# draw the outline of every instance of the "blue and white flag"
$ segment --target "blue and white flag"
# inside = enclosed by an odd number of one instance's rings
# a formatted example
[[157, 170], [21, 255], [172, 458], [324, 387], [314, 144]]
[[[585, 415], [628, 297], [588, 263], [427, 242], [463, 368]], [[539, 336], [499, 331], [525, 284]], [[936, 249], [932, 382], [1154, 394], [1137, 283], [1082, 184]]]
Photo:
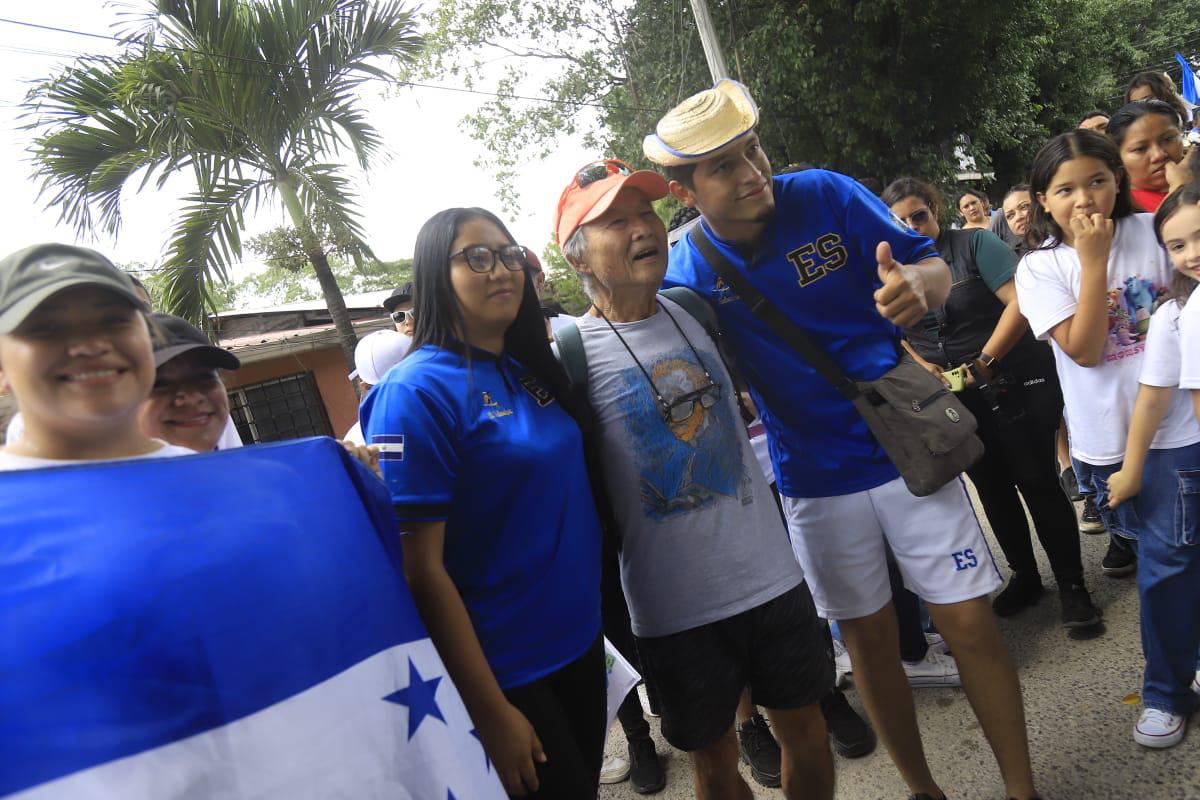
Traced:
[[481, 747], [470, 718], [420, 620], [399, 570], [398, 536], [385, 488], [329, 439], [312, 439], [195, 456], [0, 474], [0, 795], [24, 800], [114, 798], [372, 798], [440, 800], [506, 797]]

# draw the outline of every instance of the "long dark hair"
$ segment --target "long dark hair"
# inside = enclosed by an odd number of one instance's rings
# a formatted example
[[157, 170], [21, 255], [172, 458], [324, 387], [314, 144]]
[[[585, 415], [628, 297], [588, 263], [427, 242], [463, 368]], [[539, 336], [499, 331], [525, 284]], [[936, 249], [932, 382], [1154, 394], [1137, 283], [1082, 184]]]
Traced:
[[[1164, 224], [1183, 207], [1200, 205], [1200, 184], [1190, 183], [1179, 188], [1173, 192], [1162, 202], [1154, 216], [1153, 221], [1154, 230], [1159, 244], [1165, 247], [1162, 231]], [[1197, 282], [1177, 269], [1173, 269], [1169, 289], [1171, 298], [1183, 305], [1197, 286]]]
[[1177, 110], [1166, 102], [1156, 99], [1149, 99], [1132, 102], [1127, 104], [1113, 114], [1109, 121], [1106, 131], [1107, 136], [1120, 148], [1132, 124], [1143, 117], [1152, 114], [1164, 116], [1173, 121], [1178, 127], [1182, 127], [1182, 120]]
[[1118, 183], [1116, 201], [1110, 218], [1116, 221], [1135, 213], [1129, 189], [1129, 181], [1116, 146], [1109, 138], [1090, 130], [1075, 129], [1051, 138], [1038, 152], [1032, 163], [1030, 173], [1030, 189], [1032, 205], [1028, 241], [1037, 243], [1036, 249], [1049, 249], [1055, 247], [1062, 241], [1063, 231], [1041, 204], [1038, 197], [1045, 194], [1056, 173], [1063, 163], [1077, 158], [1090, 157], [1101, 161], [1112, 171]]
[[[413, 264], [413, 289], [416, 317], [410, 356], [426, 344], [444, 348], [457, 341], [465, 323], [450, 277], [449, 254], [462, 224], [473, 219], [482, 219], [495, 224], [511, 243], [517, 243], [506, 226], [496, 215], [482, 208], [450, 208], [433, 215], [422, 227], [415, 242]], [[561, 406], [576, 422], [583, 433], [585, 457], [598, 512], [605, 528], [615, 527], [600, 472], [598, 427], [587, 397], [573, 390], [564, 369], [552, 353], [531, 270], [526, 267], [523, 296], [516, 317], [505, 333], [505, 351], [515, 359], [551, 393]]]

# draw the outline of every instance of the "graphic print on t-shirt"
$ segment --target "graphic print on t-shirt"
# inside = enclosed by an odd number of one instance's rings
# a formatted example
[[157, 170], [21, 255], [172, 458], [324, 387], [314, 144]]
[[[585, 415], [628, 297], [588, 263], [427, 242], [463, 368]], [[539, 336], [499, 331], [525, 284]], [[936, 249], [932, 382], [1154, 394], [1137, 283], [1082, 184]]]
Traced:
[[[744, 467], [741, 447], [720, 446], [729, 442], [735, 423], [725, 396], [732, 387], [720, 386], [721, 399], [709, 407], [698, 397], [693, 402], [690, 416], [679, 422], [665, 421], [663, 406], [658, 402], [640, 369], [635, 366], [622, 370], [620, 378], [624, 385], [636, 388], [618, 398], [618, 405], [633, 446], [639, 475], [642, 506], [647, 517], [659, 520], [707, 506], [723, 496], [741, 498], [743, 503], [752, 503], [750, 479]], [[708, 386], [709, 380], [690, 352], [681, 349], [644, 364], [657, 390], [668, 404]]]
[[1165, 288], [1156, 288], [1153, 282], [1137, 275], [1125, 279], [1123, 284], [1109, 290], [1106, 300], [1108, 313], [1108, 340], [1105, 351], [1105, 360], [1109, 362], [1120, 360], [1140, 353], [1144, 350], [1146, 334], [1149, 329], [1150, 318], [1168, 292]]

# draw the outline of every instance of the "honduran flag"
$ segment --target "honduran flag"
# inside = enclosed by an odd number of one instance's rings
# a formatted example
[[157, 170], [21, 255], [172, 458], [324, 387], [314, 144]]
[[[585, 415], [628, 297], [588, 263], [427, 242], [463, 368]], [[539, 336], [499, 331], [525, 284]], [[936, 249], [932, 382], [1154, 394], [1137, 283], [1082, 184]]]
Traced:
[[313, 439], [179, 458], [0, 473], [0, 796], [81, 800], [154, 798], [374, 798], [436, 800], [505, 798], [456, 689], [420, 622], [400, 572], [395, 525], [384, 487], [329, 439]]

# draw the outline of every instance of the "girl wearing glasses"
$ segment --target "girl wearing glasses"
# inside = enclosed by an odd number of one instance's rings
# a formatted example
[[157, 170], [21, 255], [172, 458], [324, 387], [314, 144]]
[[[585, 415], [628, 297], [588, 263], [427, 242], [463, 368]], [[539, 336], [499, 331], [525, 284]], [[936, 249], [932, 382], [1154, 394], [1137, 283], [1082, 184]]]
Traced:
[[585, 463], [581, 425], [587, 425], [586, 411], [569, 396], [566, 377], [551, 353], [525, 253], [498, 218], [485, 210], [456, 208], [440, 212], [425, 223], [417, 238], [413, 265], [417, 314], [411, 351], [369, 394], [360, 412], [367, 441], [380, 447], [382, 471], [401, 524], [406, 577], [430, 634], [463, 698], [485, 752], [510, 795], [555, 798], [595, 797], [597, 791], [606, 716], [605, 668], [600, 626], [600, 526]]
[[1026, 518], [1018, 493], [1025, 499], [1059, 587], [1063, 625], [1073, 628], [1097, 624], [1100, 618], [1084, 585], [1078, 530], [1073, 507], [1060, 486], [1055, 453], [1056, 437], [1064, 403], [1051, 350], [1034, 339], [1017, 304], [1014, 278], [1017, 262], [1015, 253], [990, 232], [978, 230], [942, 230], [938, 222], [939, 192], [926, 182], [903, 177], [887, 187], [881, 196], [895, 214], [917, 232], [931, 238], [952, 271], [953, 287], [944, 306], [930, 310], [918, 324], [906, 330], [904, 346], [923, 366], [957, 392], [979, 423], [978, 432], [985, 445], [985, 456], [968, 472], [1012, 572], [1009, 584], [992, 602], [998, 616], [1010, 616], [1037, 602], [1043, 590]]

